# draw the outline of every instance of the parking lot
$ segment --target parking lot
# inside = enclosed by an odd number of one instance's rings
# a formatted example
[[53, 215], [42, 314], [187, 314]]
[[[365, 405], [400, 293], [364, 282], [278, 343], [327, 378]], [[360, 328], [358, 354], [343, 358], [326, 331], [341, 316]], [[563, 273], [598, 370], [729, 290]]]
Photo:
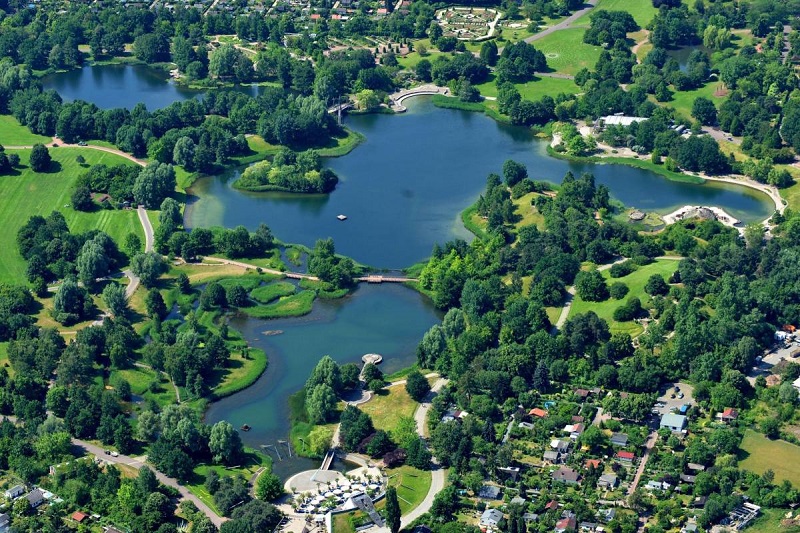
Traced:
[[783, 344], [777, 344], [771, 349], [765, 352], [760, 362], [752, 368], [748, 375], [748, 379], [752, 385], [755, 383], [755, 378], [760, 375], [768, 375], [773, 373], [772, 367], [783, 361], [800, 364], [800, 343], [794, 341], [787, 346]]
[[654, 408], [653, 413], [659, 416], [672, 412], [679, 412], [682, 405], [694, 405], [693, 392], [693, 387], [685, 383], [674, 383], [669, 385], [666, 389], [662, 389], [661, 394], [658, 399], [658, 402]]

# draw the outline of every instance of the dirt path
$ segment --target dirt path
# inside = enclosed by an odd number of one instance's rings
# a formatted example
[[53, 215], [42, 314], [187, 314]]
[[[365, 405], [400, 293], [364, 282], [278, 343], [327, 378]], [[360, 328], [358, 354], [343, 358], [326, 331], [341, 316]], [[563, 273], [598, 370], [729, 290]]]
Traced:
[[654, 431], [649, 435], [645, 444], [645, 450], [641, 459], [635, 476], [633, 481], [629, 487], [627, 494], [630, 495], [635, 491], [640, 481], [645, 469], [650, 453], [658, 438], [658, 433]]

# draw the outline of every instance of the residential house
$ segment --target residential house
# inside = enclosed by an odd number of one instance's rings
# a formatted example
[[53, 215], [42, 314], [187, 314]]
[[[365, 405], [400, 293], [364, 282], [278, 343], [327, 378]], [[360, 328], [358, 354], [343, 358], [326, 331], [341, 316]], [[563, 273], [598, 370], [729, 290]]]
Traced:
[[580, 423], [570, 426], [568, 424], [567, 428], [571, 428], [569, 432], [570, 439], [574, 441], [578, 441], [577, 440], [583, 432], [585, 428], [583, 424]]
[[496, 509], [486, 509], [482, 514], [480, 520], [480, 526], [489, 528], [493, 528], [497, 527], [500, 521], [503, 520], [504, 516], [502, 512]]
[[561, 461], [561, 455], [558, 451], [549, 450], [544, 452], [543, 456], [543, 460], [549, 462], [553, 464], [559, 464]]
[[678, 415], [673, 413], [667, 413], [662, 416], [660, 424], [660, 428], [667, 428], [674, 432], [679, 432], [683, 431], [686, 426], [686, 416], [682, 415]]
[[579, 473], [572, 469], [566, 466], [562, 466], [556, 470], [551, 474], [551, 478], [555, 481], [557, 481], [572, 485], [578, 484], [579, 477], [580, 477]]
[[31, 508], [36, 508], [42, 504], [45, 500], [43, 492], [39, 489], [35, 488], [25, 496], [29, 503]]
[[25, 487], [22, 485], [15, 485], [9, 489], [4, 492], [5, 499], [12, 500], [24, 494], [25, 492]]
[[628, 435], [623, 433], [614, 433], [610, 440], [612, 446], [619, 447], [626, 447], [628, 443]]
[[539, 517], [539, 515], [534, 513], [524, 513], [522, 517], [524, 522], [527, 524], [533, 523], [538, 521]]
[[546, 504], [545, 509], [547, 511], [553, 510], [558, 508], [558, 502], [555, 500], [551, 500]]
[[576, 531], [577, 526], [577, 522], [575, 517], [570, 517], [568, 518], [564, 518], [558, 521], [555, 526], [554, 533], [564, 533]]
[[484, 499], [488, 499], [495, 500], [500, 499], [501, 491], [499, 487], [491, 485], [484, 485], [478, 492], [478, 497]]
[[618, 483], [618, 477], [613, 474], [602, 474], [598, 480], [597, 485], [598, 487], [603, 488], [610, 490], [615, 489]]
[[550, 444], [551, 448], [561, 453], [565, 453], [568, 452], [571, 442], [567, 440], [561, 439], [553, 439]]
[[589, 395], [590, 393], [591, 392], [585, 389], [579, 388], [574, 391], [575, 395], [582, 399], [586, 399]]
[[520, 471], [520, 467], [497, 467], [497, 471], [502, 473], [509, 477], [512, 481], [516, 481], [519, 475]]
[[724, 423], [729, 423], [733, 422], [737, 420], [739, 415], [738, 410], [731, 408], [727, 408], [722, 412], [717, 414], [717, 419]]
[[540, 408], [532, 408], [528, 413], [530, 416], [538, 418], [546, 418], [548, 415], [547, 411], [544, 410]]
[[525, 499], [519, 496], [515, 496], [517, 497], [512, 498], [509, 503], [511, 505], [524, 505], [526, 501]]
[[584, 423], [585, 419], [583, 416], [578, 415], [574, 415], [571, 417], [571, 421], [574, 423]]
[[646, 488], [648, 490], [668, 490], [673, 486], [667, 482], [652, 480], [647, 483]]
[[526, 422], [520, 422], [518, 425], [520, 428], [528, 430], [532, 430], [534, 429], [534, 425], [532, 423]]
[[596, 523], [588, 522], [585, 521], [580, 523], [578, 527], [580, 531], [586, 531], [593, 532], [597, 531], [597, 527], [598, 527]]
[[683, 482], [690, 484], [694, 484], [696, 480], [696, 476], [692, 475], [682, 474], [680, 476], [680, 480]]
[[598, 511], [598, 516], [602, 521], [607, 523], [612, 521], [616, 515], [616, 508], [610, 507], [612, 508], [605, 508]]
[[680, 531], [680, 533], [694, 533], [698, 532], [697, 525], [693, 523], [687, 523]]
[[0, 529], [4, 529], [7, 528], [10, 523], [10, 515], [6, 513], [2, 513], [1, 515], [0, 513]]
[[633, 452], [625, 451], [618, 451], [615, 455], [616, 459], [622, 462], [631, 463], [635, 460], [635, 455]]
[[602, 464], [600, 459], [587, 459], [584, 464], [584, 468], [588, 470], [589, 468], [599, 469], [601, 465]]
[[106, 526], [103, 528], [104, 532], [105, 533], [123, 533], [122, 531], [112, 526]]
[[88, 517], [88, 515], [80, 511], [76, 511], [71, 515], [71, 519], [77, 523], [83, 523]]
[[688, 463], [687, 465], [687, 469], [692, 471], [695, 472], [700, 472], [705, 471], [706, 467], [703, 465], [695, 463]]

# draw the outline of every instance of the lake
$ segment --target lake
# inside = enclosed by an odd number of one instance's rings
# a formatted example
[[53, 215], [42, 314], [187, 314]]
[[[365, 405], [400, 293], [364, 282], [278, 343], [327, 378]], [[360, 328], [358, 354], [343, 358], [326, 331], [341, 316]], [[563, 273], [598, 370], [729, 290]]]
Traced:
[[[597, 182], [609, 186], [612, 196], [626, 205], [663, 214], [687, 204], [716, 206], [747, 222], [764, 220], [775, 208], [765, 195], [745, 188], [718, 183], [694, 184], [674, 182], [652, 172], [627, 166], [572, 163], [547, 156], [547, 141], [536, 139], [529, 129], [501, 124], [480, 113], [436, 108], [427, 96], [407, 100], [408, 111], [400, 115], [366, 115], [346, 117], [346, 126], [365, 135], [366, 141], [346, 156], [327, 160], [326, 165], [339, 175], [340, 183], [331, 195], [307, 195], [283, 193], [256, 193], [236, 190], [232, 186], [240, 170], [197, 180], [192, 188], [184, 222], [188, 227], [235, 226], [240, 224], [252, 229], [265, 222], [280, 240], [312, 246], [318, 238], [334, 237], [337, 251], [368, 265], [385, 268], [402, 268], [428, 257], [433, 245], [458, 237], [470, 238], [460, 219], [460, 212], [473, 203], [484, 189], [489, 172], [501, 173], [503, 161], [510, 158], [526, 164], [531, 178], [559, 183], [567, 171], [595, 173]], [[349, 218], [342, 223], [335, 217], [342, 213]]]
[[[102, 109], [123, 108], [132, 109], [139, 103], [143, 103], [150, 111], [166, 107], [176, 101], [181, 101], [196, 97], [203, 98], [205, 90], [193, 89], [176, 84], [164, 71], [145, 65], [126, 65], [113, 64], [90, 66], [79, 69], [51, 74], [42, 78], [42, 83], [45, 89], [55, 89], [65, 101], [73, 101], [79, 99], [93, 103]], [[234, 90], [256, 96], [260, 90], [259, 86], [238, 86], [227, 90]]]
[[[303, 317], [271, 320], [263, 320], [240, 316], [230, 321], [230, 326], [241, 332], [250, 345], [265, 350], [269, 359], [268, 369], [253, 386], [210, 405], [205, 418], [209, 424], [225, 419], [238, 428], [245, 423], [253, 428], [240, 434], [247, 445], [257, 448], [263, 444], [277, 445], [284, 460], [275, 462], [275, 472], [282, 476], [313, 467], [313, 462], [301, 458], [287, 459], [286, 445], [279, 445], [278, 440], [288, 440], [289, 426], [288, 397], [303, 387], [315, 364], [325, 355], [329, 355], [339, 363], [359, 362], [365, 353], [379, 353], [385, 357], [380, 367], [387, 374], [409, 366], [416, 361], [415, 350], [424, 333], [434, 324], [439, 322], [440, 316], [427, 298], [404, 286], [395, 284], [370, 285], [361, 284], [354, 294], [339, 300], [315, 300], [312, 313]], [[266, 335], [264, 331], [283, 331], [276, 335]]]

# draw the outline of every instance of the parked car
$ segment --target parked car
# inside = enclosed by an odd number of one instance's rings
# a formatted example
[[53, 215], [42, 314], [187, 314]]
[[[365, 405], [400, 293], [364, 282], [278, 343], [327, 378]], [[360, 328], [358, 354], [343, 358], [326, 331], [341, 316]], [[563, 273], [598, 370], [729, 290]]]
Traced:
[[113, 457], [118, 457], [119, 455], [119, 453], [115, 451], [111, 451], [110, 455]]

